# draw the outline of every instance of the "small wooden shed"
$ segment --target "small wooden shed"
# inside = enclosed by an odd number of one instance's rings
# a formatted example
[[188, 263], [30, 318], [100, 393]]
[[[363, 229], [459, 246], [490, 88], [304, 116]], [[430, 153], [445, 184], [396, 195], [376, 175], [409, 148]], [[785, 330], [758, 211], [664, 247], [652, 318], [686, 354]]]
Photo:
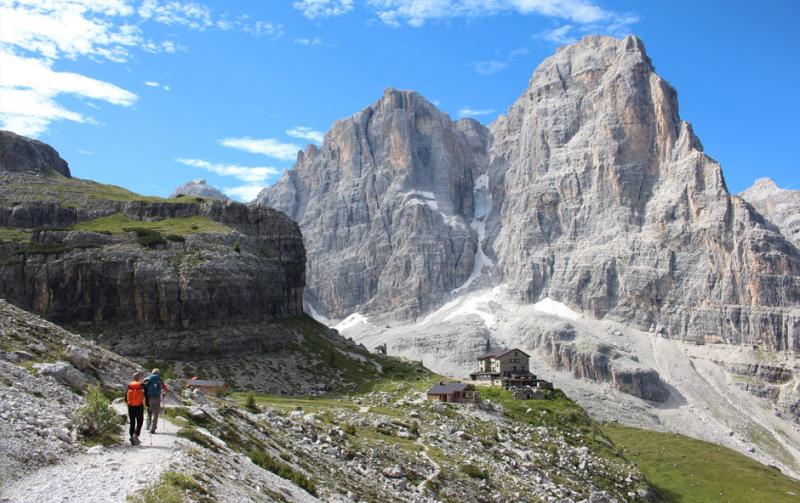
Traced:
[[468, 402], [475, 402], [478, 398], [478, 393], [474, 385], [461, 382], [454, 382], [446, 383], [442, 381], [431, 388], [427, 391], [427, 396], [428, 400], [459, 403]]

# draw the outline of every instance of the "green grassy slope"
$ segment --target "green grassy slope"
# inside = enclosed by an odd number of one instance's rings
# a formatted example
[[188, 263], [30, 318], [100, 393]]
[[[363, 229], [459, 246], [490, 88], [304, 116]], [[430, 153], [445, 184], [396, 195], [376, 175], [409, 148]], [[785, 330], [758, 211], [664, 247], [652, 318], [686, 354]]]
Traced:
[[682, 503], [707, 502], [753, 503], [760, 502], [800, 502], [800, 482], [786, 476], [776, 469], [763, 465], [739, 453], [725, 447], [676, 434], [650, 431], [613, 424], [602, 425], [603, 432], [622, 450], [625, 457], [636, 464], [662, 496], [669, 501]]

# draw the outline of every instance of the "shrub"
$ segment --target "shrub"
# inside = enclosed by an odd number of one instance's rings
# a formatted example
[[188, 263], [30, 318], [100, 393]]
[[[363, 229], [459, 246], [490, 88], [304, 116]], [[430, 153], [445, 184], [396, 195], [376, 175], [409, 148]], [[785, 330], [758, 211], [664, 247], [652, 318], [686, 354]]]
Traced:
[[122, 231], [129, 232], [134, 232], [137, 237], [137, 243], [146, 248], [155, 248], [162, 245], [165, 245], [167, 242], [162, 234], [154, 230], [150, 229], [135, 227], [125, 227]]
[[186, 494], [196, 497], [201, 501], [209, 500], [206, 496], [208, 493], [205, 488], [188, 475], [173, 471], [167, 471], [162, 474], [159, 480], [148, 487], [138, 497], [128, 497], [129, 501], [136, 503], [182, 503], [186, 500], [184, 496]]
[[289, 480], [293, 482], [313, 496], [317, 496], [315, 484], [302, 473], [294, 469], [291, 465], [275, 459], [262, 450], [256, 449], [251, 449], [247, 454], [253, 462], [262, 468], [276, 474], [280, 477]]
[[120, 419], [100, 389], [91, 386], [86, 397], [86, 405], [77, 410], [74, 416], [74, 423], [80, 436], [91, 443], [98, 443], [104, 445], [111, 445], [118, 442], [121, 429]]
[[461, 465], [461, 471], [467, 475], [472, 478], [479, 479], [483, 479], [483, 480], [487, 479], [487, 474], [477, 466], [470, 464]]
[[237, 240], [234, 244], [233, 248], [236, 253], [241, 253], [241, 245], [240, 240]]
[[259, 413], [260, 409], [256, 401], [254, 393], [247, 393], [246, 397], [245, 406], [246, 409], [254, 413]]
[[207, 436], [200, 432], [196, 429], [191, 427], [184, 427], [179, 430], [177, 434], [178, 437], [185, 438], [215, 452], [219, 452], [219, 447]]
[[186, 241], [185, 236], [177, 234], [169, 234], [164, 237], [169, 241], [176, 242], [180, 242], [182, 243]]
[[357, 432], [356, 426], [354, 424], [348, 423], [344, 423], [342, 426], [343, 431], [348, 434], [352, 436], [355, 436]]

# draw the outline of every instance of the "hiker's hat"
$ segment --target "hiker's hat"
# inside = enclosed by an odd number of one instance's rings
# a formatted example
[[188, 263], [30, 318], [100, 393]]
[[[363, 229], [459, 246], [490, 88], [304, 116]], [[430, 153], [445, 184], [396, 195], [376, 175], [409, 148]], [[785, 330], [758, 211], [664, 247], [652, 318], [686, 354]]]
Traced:
[[158, 368], [154, 368], [151, 373], [154, 374], [159, 375], [160, 373], [160, 372]]

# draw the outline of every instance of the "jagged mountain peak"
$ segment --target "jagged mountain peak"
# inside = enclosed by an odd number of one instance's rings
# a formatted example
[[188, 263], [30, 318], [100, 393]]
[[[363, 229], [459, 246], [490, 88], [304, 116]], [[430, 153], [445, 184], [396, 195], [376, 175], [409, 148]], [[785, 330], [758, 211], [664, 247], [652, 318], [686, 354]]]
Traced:
[[[338, 319], [355, 311], [413, 318], [465, 291], [465, 287], [503, 283], [521, 300], [532, 303], [548, 297], [596, 317], [616, 317], [648, 330], [680, 338], [753, 343], [779, 349], [799, 347], [800, 319], [792, 311], [800, 295], [800, 261], [795, 250], [727, 190], [720, 165], [706, 155], [690, 124], [679, 117], [677, 91], [657, 74], [640, 38], [592, 36], [558, 50], [536, 68], [524, 93], [488, 130], [475, 121], [455, 121], [415, 92], [387, 89], [381, 98], [357, 114], [336, 123], [314, 157], [305, 156], [277, 185], [265, 190], [260, 201], [284, 210], [299, 222], [309, 247], [309, 299], [317, 311]], [[770, 306], [778, 311], [773, 320], [757, 316], [748, 306]], [[774, 283], [782, 275], [793, 278], [781, 286]], [[703, 275], [715, 278], [702, 284], [695, 280]], [[750, 250], [743, 256], [730, 250]]]
[[750, 204], [770, 222], [774, 224], [787, 239], [793, 243], [796, 247], [800, 248], [800, 191], [781, 188], [771, 178], [760, 178], [750, 187], [738, 195]]
[[205, 179], [199, 178], [190, 181], [177, 187], [176, 188], [170, 197], [174, 198], [182, 195], [187, 196], [195, 196], [211, 198], [223, 200], [230, 200], [227, 196], [215, 187], [209, 185]]

